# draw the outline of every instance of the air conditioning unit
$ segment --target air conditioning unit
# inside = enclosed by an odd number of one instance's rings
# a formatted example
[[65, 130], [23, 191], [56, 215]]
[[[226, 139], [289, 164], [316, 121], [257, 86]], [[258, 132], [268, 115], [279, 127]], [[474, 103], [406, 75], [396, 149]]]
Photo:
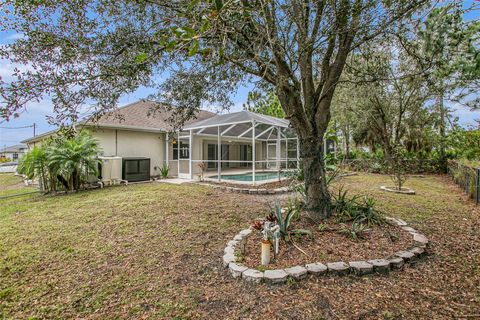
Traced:
[[101, 181], [105, 184], [115, 184], [121, 182], [122, 178], [122, 157], [110, 156], [100, 156], [99, 158], [102, 162], [99, 169], [100, 177]]

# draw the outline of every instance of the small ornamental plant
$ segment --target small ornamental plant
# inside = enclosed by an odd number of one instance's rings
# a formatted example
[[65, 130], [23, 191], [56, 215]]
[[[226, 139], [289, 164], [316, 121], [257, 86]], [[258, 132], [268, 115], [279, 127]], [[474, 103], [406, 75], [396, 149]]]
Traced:
[[199, 180], [202, 181], [204, 180], [204, 173], [207, 167], [207, 164], [204, 162], [202, 162], [198, 164], [199, 169], [200, 169]]

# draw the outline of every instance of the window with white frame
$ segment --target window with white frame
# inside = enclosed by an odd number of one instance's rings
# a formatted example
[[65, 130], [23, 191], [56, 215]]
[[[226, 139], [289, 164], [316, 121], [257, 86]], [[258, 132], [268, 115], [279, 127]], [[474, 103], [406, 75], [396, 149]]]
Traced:
[[180, 141], [180, 143], [177, 142], [173, 144], [173, 160], [178, 160], [180, 154], [180, 159], [189, 159], [189, 143], [187, 142]]

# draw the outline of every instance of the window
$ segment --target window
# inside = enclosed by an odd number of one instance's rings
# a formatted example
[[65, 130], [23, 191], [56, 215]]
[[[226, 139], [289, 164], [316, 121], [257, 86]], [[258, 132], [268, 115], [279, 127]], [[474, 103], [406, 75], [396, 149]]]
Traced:
[[12, 157], [13, 159], [14, 160], [18, 160], [18, 153], [13, 153]]
[[182, 140], [179, 144], [177, 140], [177, 143], [174, 143], [173, 146], [173, 160], [178, 160], [179, 149], [178, 148], [180, 144], [180, 159], [189, 159], [189, 143], [187, 142], [182, 142]]

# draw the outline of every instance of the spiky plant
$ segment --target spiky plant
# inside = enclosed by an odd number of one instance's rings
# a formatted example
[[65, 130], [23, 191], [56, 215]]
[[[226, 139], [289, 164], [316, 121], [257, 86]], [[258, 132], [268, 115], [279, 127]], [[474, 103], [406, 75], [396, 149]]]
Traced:
[[275, 201], [274, 214], [276, 218], [276, 222], [279, 226], [280, 236], [286, 241], [290, 241], [289, 234], [306, 235], [313, 235], [309, 230], [300, 229], [290, 230], [292, 220], [297, 212], [294, 207], [287, 208], [284, 210], [281, 206], [279, 201]]

